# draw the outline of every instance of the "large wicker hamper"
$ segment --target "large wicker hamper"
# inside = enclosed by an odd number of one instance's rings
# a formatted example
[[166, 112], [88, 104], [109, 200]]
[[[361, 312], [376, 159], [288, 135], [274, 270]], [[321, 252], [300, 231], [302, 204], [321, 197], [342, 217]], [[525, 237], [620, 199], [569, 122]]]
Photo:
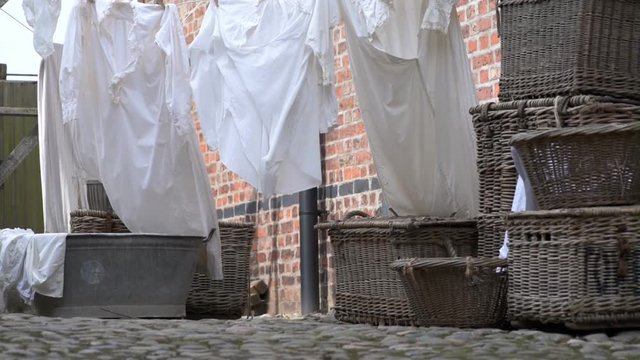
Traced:
[[336, 277], [335, 315], [338, 320], [355, 323], [362, 323], [396, 325], [415, 325], [415, 313], [411, 310], [405, 290], [397, 273], [388, 267], [390, 263], [401, 258], [420, 257], [426, 258], [448, 256], [444, 240], [449, 240], [457, 253], [466, 256], [476, 255], [477, 237], [476, 222], [472, 220], [432, 218], [426, 217], [371, 218], [357, 219], [347, 216], [347, 220], [330, 223], [317, 224], [317, 229], [329, 229], [329, 236], [333, 248]]
[[471, 109], [477, 141], [479, 182], [479, 211], [484, 214], [510, 211], [516, 186], [517, 174], [511, 152], [510, 140], [514, 135], [538, 129], [550, 129], [559, 127], [572, 128], [587, 125], [610, 124], [626, 124], [640, 121], [640, 102], [629, 100], [590, 96], [574, 96], [496, 103], [487, 103]]
[[508, 101], [568, 95], [588, 94], [640, 99], [640, 2], [636, 0], [499, 0], [499, 26], [502, 53], [499, 101]]
[[562, 324], [573, 329], [590, 329], [632, 327], [640, 326], [640, 206], [608, 207], [535, 211], [509, 214], [506, 221], [510, 239], [508, 313], [510, 320], [515, 323], [537, 322]]

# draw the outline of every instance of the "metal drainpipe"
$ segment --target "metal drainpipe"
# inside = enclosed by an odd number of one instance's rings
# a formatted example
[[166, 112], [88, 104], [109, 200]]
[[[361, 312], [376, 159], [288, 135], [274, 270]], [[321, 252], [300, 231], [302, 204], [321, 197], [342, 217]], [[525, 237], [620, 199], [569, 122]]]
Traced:
[[303, 315], [319, 311], [319, 276], [318, 253], [318, 238], [317, 231], [314, 227], [318, 219], [318, 193], [317, 188], [312, 188], [299, 193], [300, 247], [301, 294], [302, 310]]

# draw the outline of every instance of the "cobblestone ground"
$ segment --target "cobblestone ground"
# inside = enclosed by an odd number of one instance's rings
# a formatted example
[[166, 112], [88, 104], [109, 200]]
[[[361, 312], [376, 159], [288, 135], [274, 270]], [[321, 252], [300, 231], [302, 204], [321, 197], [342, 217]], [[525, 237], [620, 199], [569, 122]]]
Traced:
[[356, 325], [340, 323], [327, 316], [309, 316], [302, 319], [291, 319], [268, 317], [233, 320], [106, 320], [82, 318], [66, 319], [40, 317], [22, 314], [6, 314], [0, 316], [0, 359], [24, 358], [103, 359], [186, 359], [190, 358], [223, 359], [391, 359], [395, 358], [436, 359], [640, 359], [640, 331], [625, 331], [614, 334], [595, 333], [580, 336], [527, 330], [507, 331], [492, 329], [467, 330], [437, 327], [427, 328]]

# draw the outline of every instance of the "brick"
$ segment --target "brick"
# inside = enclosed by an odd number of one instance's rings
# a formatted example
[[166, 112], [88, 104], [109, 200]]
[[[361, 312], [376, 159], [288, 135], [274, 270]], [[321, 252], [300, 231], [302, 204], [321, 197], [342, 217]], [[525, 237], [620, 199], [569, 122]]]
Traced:
[[472, 39], [467, 42], [467, 49], [468, 53], [473, 53], [477, 51], [478, 49], [478, 44], [477, 40], [473, 39]]
[[493, 19], [494, 18], [488, 17], [487, 17], [479, 19], [477, 24], [478, 26], [478, 30], [481, 32], [487, 31], [493, 27], [495, 27], [495, 23]]
[[480, 48], [481, 50], [485, 50], [489, 48], [489, 36], [487, 35], [482, 35], [480, 38], [479, 43], [480, 41]]

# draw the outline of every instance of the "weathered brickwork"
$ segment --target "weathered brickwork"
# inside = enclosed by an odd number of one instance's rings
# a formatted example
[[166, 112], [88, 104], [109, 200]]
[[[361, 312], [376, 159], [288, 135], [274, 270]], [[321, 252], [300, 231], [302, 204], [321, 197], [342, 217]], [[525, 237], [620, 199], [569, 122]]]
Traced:
[[[200, 132], [201, 148], [207, 167], [220, 219], [226, 221], [248, 221], [256, 224], [256, 238], [252, 249], [251, 274], [253, 278], [262, 278], [270, 286], [269, 313], [295, 314], [300, 312], [300, 244], [297, 194], [280, 196], [267, 200], [260, 199], [253, 188], [227, 169], [221, 161], [217, 152], [208, 149]], [[349, 210], [362, 210], [372, 215], [380, 214], [382, 203], [380, 188], [360, 111], [350, 68], [344, 26], [339, 26], [333, 31], [335, 50], [336, 90], [339, 106], [338, 125], [328, 133], [321, 136], [323, 180], [323, 185], [319, 190], [319, 206], [323, 213], [322, 220], [342, 219]], [[458, 0], [458, 15], [462, 25], [478, 95], [480, 101], [496, 101], [500, 71], [500, 47], [497, 31], [494, 0]], [[332, 305], [335, 280], [331, 247], [325, 233], [320, 233], [320, 252], [321, 306], [325, 311]], [[183, 20], [187, 42], [191, 42], [199, 29], [208, 1], [176, 0]]]

